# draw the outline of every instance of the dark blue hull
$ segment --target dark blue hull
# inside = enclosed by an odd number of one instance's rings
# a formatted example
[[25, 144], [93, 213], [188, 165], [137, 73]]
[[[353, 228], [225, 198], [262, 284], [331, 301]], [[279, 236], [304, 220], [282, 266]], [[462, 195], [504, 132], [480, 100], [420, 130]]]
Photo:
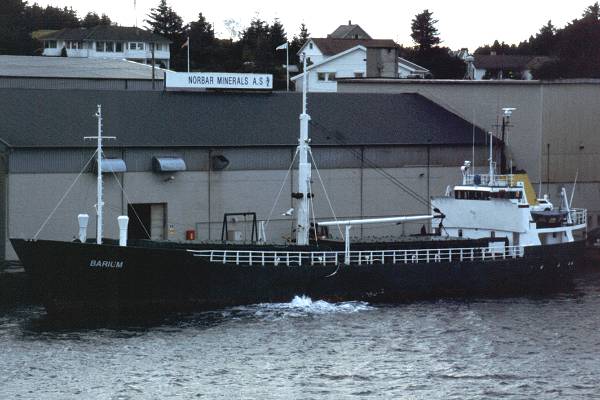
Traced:
[[182, 311], [208, 309], [253, 303], [290, 301], [294, 295], [307, 295], [314, 299], [336, 300], [363, 300], [371, 302], [395, 302], [407, 300], [456, 296], [494, 296], [536, 293], [565, 287], [571, 284], [573, 274], [583, 255], [584, 242], [526, 248], [524, 257], [504, 260], [438, 262], [407, 264], [387, 264], [290, 266], [284, 265], [234, 265], [210, 262], [181, 248], [172, 248], [101, 245], [39, 240], [35, 241], [13, 239], [12, 243], [22, 262], [31, 281], [33, 291], [41, 298], [48, 312], [59, 316], [76, 313], [93, 314], [126, 314], [150, 311]]

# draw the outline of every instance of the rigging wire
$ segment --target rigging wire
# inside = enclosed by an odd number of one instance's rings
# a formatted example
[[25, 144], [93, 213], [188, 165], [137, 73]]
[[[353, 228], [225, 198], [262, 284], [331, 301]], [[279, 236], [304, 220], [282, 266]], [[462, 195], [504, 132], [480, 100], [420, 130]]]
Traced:
[[[323, 180], [320, 173], [312, 152], [312, 150], [309, 146], [308, 151], [309, 153], [316, 172], [319, 179], [323, 188], [326, 199], [328, 203], [334, 219], [337, 223], [338, 220], [329, 197]], [[341, 228], [339, 224], [336, 224], [343, 240], [345, 240], [344, 234], [342, 232]]]
[[55, 213], [66, 198], [75, 185], [79, 179], [87, 169], [87, 168], [90, 163], [94, 158], [96, 156], [97, 150], [95, 150], [91, 157], [86, 163], [75, 179], [64, 194], [38, 230], [33, 237], [33, 239], [37, 239], [39, 235], [46, 225], [50, 220]]
[[[133, 204], [129, 198], [126, 191], [125, 190], [118, 178], [116, 174], [112, 169], [111, 172], [115, 178], [116, 181], [126, 199], [128, 203], [129, 204]], [[151, 239], [151, 236], [141, 219], [134, 207], [132, 206], [131, 208], [138, 221], [139, 222], [148, 238], [149, 239]]]
[[[369, 159], [365, 157], [360, 151], [351, 148], [347, 148], [348, 151], [358, 159], [363, 161], [369, 167], [392, 182], [396, 186], [401, 189], [411, 197], [418, 202], [430, 209], [431, 207], [431, 201], [423, 196], [403, 183], [398, 179]], [[331, 136], [338, 144], [345, 145], [349, 145], [338, 137], [341, 132], [332, 130], [315, 121], [309, 122], [315, 127], [331, 135]]]
[[295, 160], [298, 154], [298, 150], [297, 148], [294, 154], [294, 155], [287, 172], [282, 183], [282, 185], [276, 197], [272, 207], [266, 220], [265, 221], [265, 232], [271, 220], [272, 215], [275, 209], [286, 183], [292, 169], [294, 165]]
[[[314, 210], [315, 210], [314, 205], [314, 196], [310, 196], [309, 199], [310, 203], [310, 207], [313, 221], [313, 229], [315, 241], [317, 245], [319, 245], [318, 244], [317, 223]], [[313, 194], [312, 186], [312, 182], [309, 180], [308, 184], [309, 186], [309, 194]]]

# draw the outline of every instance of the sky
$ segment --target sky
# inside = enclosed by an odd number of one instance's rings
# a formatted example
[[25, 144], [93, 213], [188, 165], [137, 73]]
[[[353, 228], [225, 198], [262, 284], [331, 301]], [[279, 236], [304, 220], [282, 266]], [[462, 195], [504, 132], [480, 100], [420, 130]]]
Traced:
[[[433, 12], [443, 45], [455, 49], [466, 47], [473, 51], [482, 44], [491, 44], [496, 39], [511, 44], [526, 40], [550, 20], [559, 28], [572, 20], [580, 17], [586, 7], [596, 0], [571, 0], [567, 2], [555, 0], [504, 0], [500, 1], [472, 0], [422, 0], [418, 2], [398, 1], [381, 1], [373, 4], [363, 1], [347, 0], [343, 2], [308, 0], [293, 2], [277, 0], [229, 1], [214, 1], [166, 0], [168, 4], [187, 22], [195, 20], [200, 12], [213, 24], [217, 37], [230, 37], [224, 21], [235, 20], [242, 30], [257, 13], [261, 19], [271, 22], [278, 17], [286, 29], [289, 38], [298, 33], [300, 24], [305, 23], [312, 37], [323, 37], [342, 24], [347, 24], [349, 20], [365, 29], [373, 38], [392, 39], [401, 44], [411, 45], [410, 28], [412, 18], [426, 8]], [[121, 25], [132, 26], [137, 22], [141, 28], [145, 25], [143, 21], [151, 8], [158, 4], [159, 0], [138, 0], [134, 10], [134, 0], [104, 0], [100, 2], [85, 0], [29, 0], [29, 4], [35, 2], [41, 5], [66, 6], [74, 8], [82, 18], [89, 10], [100, 14], [105, 13], [114, 21]]]

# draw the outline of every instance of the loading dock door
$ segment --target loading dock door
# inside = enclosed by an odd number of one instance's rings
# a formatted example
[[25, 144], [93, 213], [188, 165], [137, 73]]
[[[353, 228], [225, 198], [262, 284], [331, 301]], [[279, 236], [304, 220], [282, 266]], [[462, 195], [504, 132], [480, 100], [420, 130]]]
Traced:
[[153, 204], [151, 203], [141, 203], [139, 204], [128, 204], [129, 227], [128, 232], [128, 239], [132, 240], [137, 239], [165, 240], [166, 212], [166, 204], [162, 203]]

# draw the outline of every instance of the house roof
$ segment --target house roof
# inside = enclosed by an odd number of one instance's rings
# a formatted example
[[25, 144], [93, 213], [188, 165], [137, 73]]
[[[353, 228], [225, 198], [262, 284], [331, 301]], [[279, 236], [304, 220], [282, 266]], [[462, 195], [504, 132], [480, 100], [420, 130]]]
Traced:
[[367, 40], [372, 38], [357, 24], [352, 24], [350, 23], [346, 25], [341, 25], [332, 33], [328, 35], [328, 37], [335, 38], [349, 38], [352, 32], [356, 30], [362, 34]]
[[548, 61], [550, 58], [530, 55], [477, 55], [476, 53], [474, 63], [475, 67], [479, 69], [526, 69], [531, 68], [532, 62], [537, 63]]
[[412, 62], [401, 57], [398, 57], [398, 63], [404, 65], [407, 69], [411, 69], [412, 71], [417, 72], [429, 73], [430, 71], [427, 69], [419, 65]]
[[[85, 58], [65, 57], [23, 56], [16, 56], [0, 55], [0, 77], [58, 78], [103, 79], [141, 79], [148, 80], [152, 79], [152, 66], [120, 59]], [[162, 80], [164, 74], [157, 68], [155, 72], [155, 79]]]
[[[11, 147], [87, 147], [95, 144], [83, 141], [82, 136], [96, 133], [97, 121], [94, 115], [98, 103], [102, 105], [105, 134], [118, 137], [116, 141], [107, 142], [107, 146], [124, 147], [153, 147], [176, 146], [193, 147], [296, 146], [302, 95], [294, 92], [254, 93], [160, 92], [69, 90], [0, 89], [0, 141]], [[454, 145], [470, 145], [472, 141], [472, 124], [419, 94], [373, 94], [309, 93], [309, 110], [313, 123], [310, 134], [314, 145]], [[476, 128], [476, 144], [486, 143], [485, 131]]]
[[325, 56], [331, 56], [357, 46], [360, 45], [366, 48], [395, 48], [399, 46], [392, 39], [348, 39], [326, 38], [313, 38], [311, 39]]
[[67, 28], [45, 34], [39, 37], [40, 40], [61, 40], [84, 41], [108, 40], [123, 41], [159, 42], [171, 42], [163, 36], [135, 27], [128, 27], [108, 25], [99, 25], [88, 29], [86, 28]]

